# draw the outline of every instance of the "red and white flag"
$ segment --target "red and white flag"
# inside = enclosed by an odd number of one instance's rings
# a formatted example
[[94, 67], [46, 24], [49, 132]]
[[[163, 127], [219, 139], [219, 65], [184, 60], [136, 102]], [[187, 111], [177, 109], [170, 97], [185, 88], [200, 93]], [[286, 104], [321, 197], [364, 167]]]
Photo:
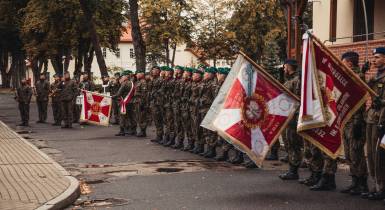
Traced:
[[82, 92], [83, 98], [82, 104], [81, 121], [97, 125], [109, 126], [109, 121], [111, 110], [112, 104], [112, 100], [110, 96], [99, 94], [100, 93], [91, 92], [83, 90]]
[[305, 34], [303, 44], [301, 104], [297, 130], [300, 135], [320, 149], [330, 157], [336, 158], [342, 148], [343, 129], [346, 123], [351, 117], [365, 102], [369, 95], [367, 86], [355, 73], [346, 66], [323, 45], [320, 41], [310, 34]]
[[293, 116], [299, 104], [297, 98], [259, 66], [254, 63], [248, 57], [241, 53], [233, 66], [231, 71], [207, 115], [200, 126], [217, 131], [222, 137], [244, 152], [260, 167], [264, 159], [271, 146], [274, 144]]

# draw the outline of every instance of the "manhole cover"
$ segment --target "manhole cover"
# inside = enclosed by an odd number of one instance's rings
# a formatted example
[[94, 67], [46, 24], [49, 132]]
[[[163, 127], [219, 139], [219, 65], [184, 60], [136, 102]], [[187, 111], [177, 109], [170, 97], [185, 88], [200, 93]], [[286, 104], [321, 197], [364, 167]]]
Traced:
[[159, 172], [170, 173], [174, 173], [179, 172], [184, 170], [185, 169], [177, 168], [157, 168], [156, 171]]

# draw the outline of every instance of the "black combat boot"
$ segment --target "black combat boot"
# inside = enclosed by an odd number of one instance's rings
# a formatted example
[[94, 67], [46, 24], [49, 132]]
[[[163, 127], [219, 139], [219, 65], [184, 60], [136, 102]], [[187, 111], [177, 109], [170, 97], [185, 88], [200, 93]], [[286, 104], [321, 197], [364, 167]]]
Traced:
[[193, 152], [195, 154], [199, 154], [203, 152], [204, 152], [204, 145], [202, 144], [196, 144], [194, 149]]
[[207, 153], [203, 156], [206, 158], [214, 158], [216, 156], [215, 147], [211, 146], [208, 146]]
[[347, 194], [350, 193], [351, 190], [360, 190], [358, 189], [359, 187], [358, 177], [353, 175], [352, 177], [352, 181], [351, 185], [344, 189], [339, 192]]
[[310, 186], [310, 190], [315, 191], [331, 191], [336, 189], [335, 176], [334, 174], [323, 174], [319, 182], [315, 185], [311, 187]]
[[163, 145], [167, 143], [169, 139], [169, 136], [168, 135], [164, 135], [162, 139], [159, 143], [159, 144]]
[[350, 190], [349, 194], [354, 196], [357, 195], [361, 195], [362, 193], [366, 193], [370, 190], [368, 190], [367, 177], [365, 176], [360, 176], [362, 177], [357, 177], [357, 187]]
[[203, 150], [200, 154], [199, 152], [199, 155], [205, 157], [206, 153], [207, 154], [209, 150], [209, 148], [207, 144], [204, 144], [203, 146]]
[[160, 143], [162, 139], [162, 135], [157, 135], [155, 139], [151, 139], [150, 141], [154, 143]]
[[184, 147], [183, 142], [184, 141], [182, 137], [182, 139], [178, 138], [176, 138], [175, 143], [175, 144], [171, 146], [173, 149], [180, 149]]
[[273, 149], [272, 151], [271, 149], [269, 156], [266, 157], [265, 160], [272, 161], [277, 161], [278, 159], [278, 149]]
[[290, 165], [289, 168], [288, 172], [287, 172], [283, 174], [279, 175], [279, 178], [283, 180], [297, 180], [299, 179], [298, 170], [298, 166], [294, 166]]
[[222, 148], [220, 152], [216, 152], [216, 157], [213, 158], [217, 161], [225, 161], [228, 157], [228, 153], [227, 151], [223, 151]]
[[168, 141], [164, 144], [164, 146], [169, 147], [175, 144], [175, 137], [170, 137]]
[[115, 136], [125, 136], [125, 132], [123, 127], [120, 127], [120, 129], [119, 133], [115, 134]]
[[243, 166], [249, 169], [259, 168], [258, 167], [253, 161], [248, 161], [244, 163]]
[[241, 164], [243, 161], [243, 156], [238, 150], [237, 153], [236, 157], [230, 160], [228, 160], [230, 163], [235, 164]]
[[194, 141], [191, 139], [187, 139], [187, 143], [186, 147], [185, 147], [181, 150], [185, 151], [189, 151], [193, 149], [194, 145]]
[[322, 174], [322, 172], [319, 172], [311, 171], [311, 175], [308, 178], [299, 180], [299, 183], [302, 184], [306, 185], [307, 186], [312, 186], [317, 184], [321, 178]]

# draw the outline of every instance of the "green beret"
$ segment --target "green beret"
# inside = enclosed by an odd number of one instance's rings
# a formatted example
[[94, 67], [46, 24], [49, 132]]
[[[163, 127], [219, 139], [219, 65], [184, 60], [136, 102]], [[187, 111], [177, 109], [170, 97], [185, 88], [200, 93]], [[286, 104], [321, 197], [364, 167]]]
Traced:
[[193, 73], [196, 73], [202, 75], [205, 73], [201, 70], [199, 69], [193, 69]]
[[177, 65], [176, 67], [175, 65], [175, 70], [178, 69], [184, 71], [186, 69], [184, 67]]
[[127, 76], [133, 73], [131, 70], [125, 70], [121, 72], [121, 76]]
[[221, 67], [217, 69], [217, 73], [227, 75], [228, 73], [227, 69], [223, 67]]
[[188, 67], [184, 68], [184, 72], [185, 71], [192, 73], [194, 72], [194, 68]]
[[168, 71], [168, 68], [170, 67], [166, 66], [161, 66], [160, 69], [162, 71]]
[[218, 70], [214, 67], [209, 67], [205, 69], [205, 72], [215, 74], [217, 71]]

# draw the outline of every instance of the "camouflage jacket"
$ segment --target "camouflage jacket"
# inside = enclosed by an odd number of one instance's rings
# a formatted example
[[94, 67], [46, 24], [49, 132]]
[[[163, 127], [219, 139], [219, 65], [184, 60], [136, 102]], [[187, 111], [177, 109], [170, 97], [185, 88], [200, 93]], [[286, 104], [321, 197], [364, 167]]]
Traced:
[[181, 78], [179, 79], [174, 79], [173, 89], [172, 98], [173, 107], [181, 107], [182, 105], [182, 99], [184, 86], [185, 81]]
[[154, 79], [149, 83], [149, 89], [150, 97], [149, 95], [151, 106], [157, 105], [158, 106], [163, 105], [163, 98], [164, 96], [162, 92], [163, 91], [162, 88], [164, 80], [159, 77], [158, 77]]
[[16, 98], [19, 103], [29, 104], [31, 100], [32, 94], [32, 89], [29, 85], [25, 85], [18, 88], [17, 87], [16, 94], [17, 94]]
[[216, 96], [216, 91], [217, 87], [216, 82], [215, 80], [207, 80], [202, 82], [202, 86], [200, 94], [200, 110], [203, 112], [207, 112], [209, 109]]
[[[379, 124], [383, 124], [385, 121], [385, 107], [382, 103], [381, 105], [383, 106], [379, 107], [375, 107], [373, 102], [372, 105], [368, 110], [367, 113], [366, 122], [368, 123]], [[385, 99], [385, 71], [380, 74], [374, 78], [369, 81], [369, 86], [370, 86], [372, 90], [378, 94], [380, 100], [384, 101]]]
[[93, 82], [88, 80], [86, 81], [84, 81], [80, 82], [79, 87], [82, 90], [93, 91], [95, 90], [95, 86]]
[[192, 84], [191, 80], [183, 80], [182, 92], [181, 101], [181, 109], [184, 110], [189, 110], [189, 102], [191, 94], [191, 90]]
[[49, 93], [50, 89], [50, 85], [49, 84], [46, 80], [42, 81], [39, 80], [35, 85], [36, 91], [36, 100], [39, 101], [48, 101]]
[[59, 89], [61, 89], [60, 95], [61, 97], [61, 101], [70, 101], [74, 100], [79, 93], [79, 90], [77, 85], [75, 81], [73, 80], [69, 80], [67, 81], [61, 82], [59, 85]]
[[202, 81], [198, 82], [194, 82], [194, 80], [191, 85], [191, 94], [189, 99], [190, 109], [198, 110], [199, 109], [199, 105], [200, 95], [202, 91], [203, 87]]
[[56, 81], [50, 85], [50, 90], [52, 102], [59, 102], [61, 97], [60, 95], [61, 91], [60, 87], [58, 86], [62, 83], [60, 81]]
[[135, 92], [133, 100], [133, 103], [137, 103], [142, 104], [142, 105], [147, 104], [147, 91], [148, 93], [147, 87], [148, 89], [147, 81], [143, 79], [138, 81], [135, 84]]

